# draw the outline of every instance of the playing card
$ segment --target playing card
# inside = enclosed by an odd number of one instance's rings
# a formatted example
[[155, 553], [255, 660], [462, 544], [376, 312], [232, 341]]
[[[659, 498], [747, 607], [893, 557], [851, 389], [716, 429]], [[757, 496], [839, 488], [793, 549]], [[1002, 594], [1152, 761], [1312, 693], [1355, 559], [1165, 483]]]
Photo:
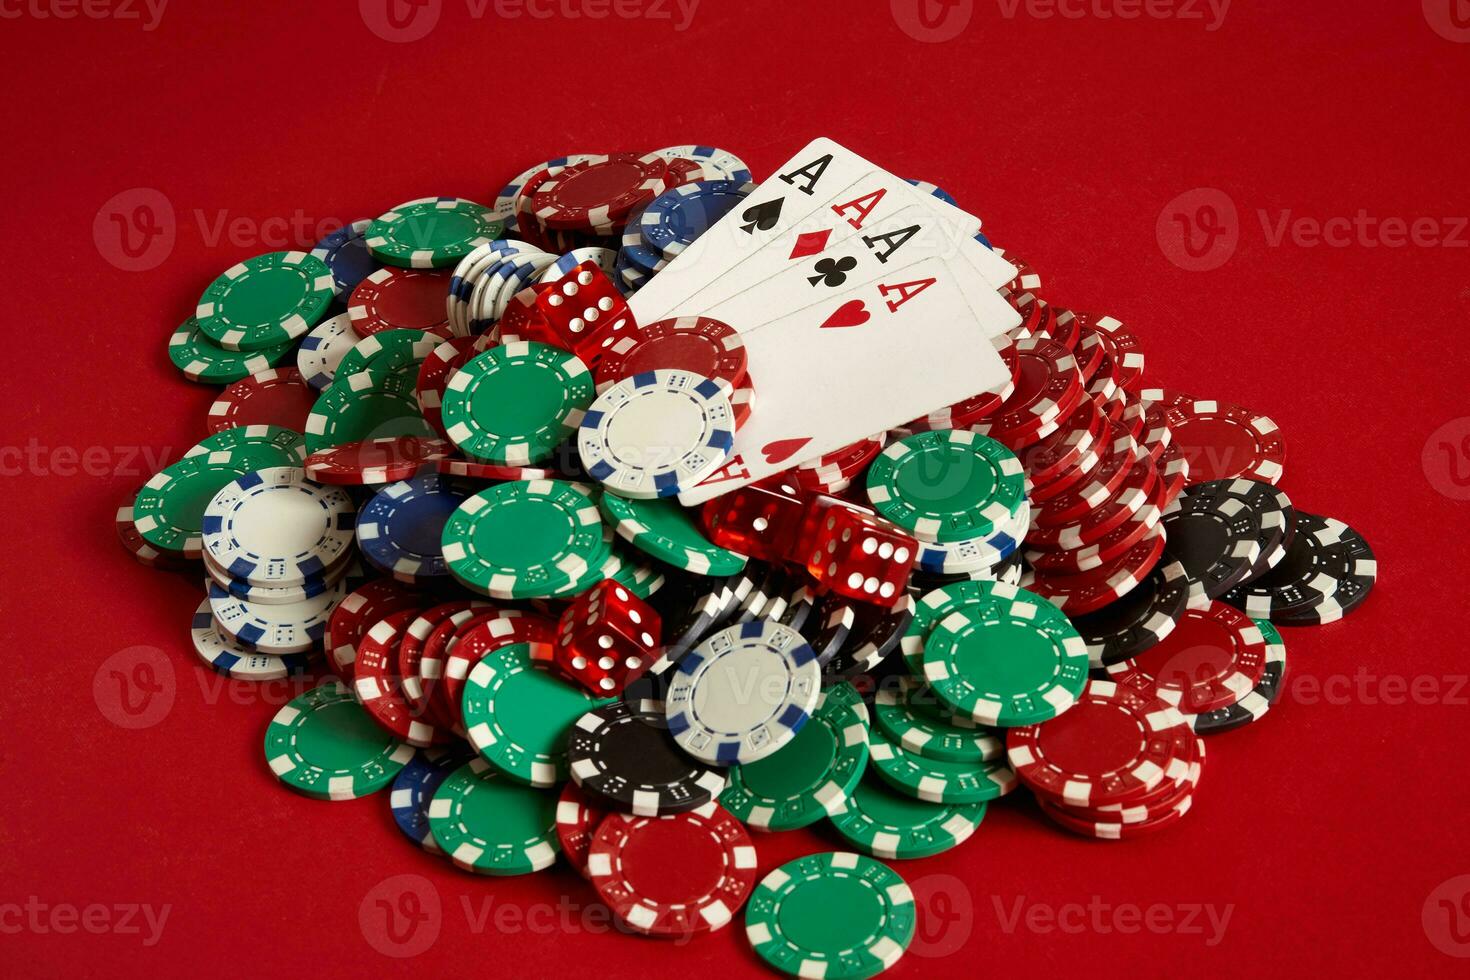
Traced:
[[865, 437], [902, 424], [937, 407], [1002, 387], [1010, 375], [967, 302], [951, 269], [958, 263], [930, 257], [855, 288], [834, 291], [815, 303], [754, 330], [745, 336], [749, 373], [756, 387], [755, 411], [736, 435], [731, 458], [719, 472], [678, 497], [682, 504], [693, 505], [817, 457]]

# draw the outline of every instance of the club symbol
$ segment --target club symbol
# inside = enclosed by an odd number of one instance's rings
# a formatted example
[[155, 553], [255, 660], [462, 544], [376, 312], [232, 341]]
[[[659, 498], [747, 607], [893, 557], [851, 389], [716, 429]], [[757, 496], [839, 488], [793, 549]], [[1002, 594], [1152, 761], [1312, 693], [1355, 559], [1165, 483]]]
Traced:
[[814, 286], [823, 285], [834, 287], [842, 285], [847, 280], [847, 274], [857, 266], [857, 258], [849, 256], [840, 259], [824, 258], [815, 263], [813, 269], [818, 274], [808, 277], [809, 282]]

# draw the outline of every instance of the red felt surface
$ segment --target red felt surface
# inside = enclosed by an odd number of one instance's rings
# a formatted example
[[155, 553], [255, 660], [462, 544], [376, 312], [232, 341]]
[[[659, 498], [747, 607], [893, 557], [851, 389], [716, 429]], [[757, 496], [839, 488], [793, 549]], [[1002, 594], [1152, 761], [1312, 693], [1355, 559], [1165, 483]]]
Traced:
[[[262, 732], [286, 691], [226, 683], [197, 667], [186, 635], [200, 583], [139, 567], [116, 546], [112, 512], [150, 473], [199, 439], [215, 389], [186, 383], [165, 358], [166, 338], [214, 274], [254, 252], [310, 245], [321, 222], [373, 215], [402, 200], [440, 193], [485, 199], [528, 164], [562, 154], [710, 141], [742, 154], [762, 177], [812, 136], [832, 135], [895, 172], [939, 182], [1043, 273], [1048, 298], [1121, 316], [1144, 340], [1149, 380], [1268, 412], [1287, 434], [1286, 487], [1302, 507], [1347, 519], [1371, 539], [1383, 571], [1376, 594], [1343, 624], [1287, 632], [1293, 687], [1262, 724], [1212, 740], [1195, 811], [1167, 834], [1126, 844], [1088, 843], [1050, 827], [1026, 798], [996, 805], [975, 838], [955, 853], [898, 866], [926, 899], [921, 940], [892, 975], [1433, 975], [1464, 967], [1445, 952], [1470, 931], [1467, 803], [1463, 621], [1467, 474], [1464, 325], [1470, 310], [1464, 216], [1469, 44], [1449, 40], [1453, 1], [1233, 4], [1218, 29], [1177, 17], [1036, 16], [1042, 9], [978, 2], [959, 36], [940, 44], [913, 40], [884, 2], [705, 2], [681, 30], [661, 2], [631, 16], [504, 16], [480, 4], [398, 5], [407, 33], [441, 16], [421, 41], [382, 40], [385, 3], [262, 3], [176, 3], [148, 30], [130, 5], [99, 18], [58, 3], [7, 6], [6, 197], [5, 551], [0, 576], [6, 814], [0, 824], [0, 952], [11, 975], [183, 976], [229, 969], [304, 975], [764, 976], [738, 925], [684, 946], [608, 933], [588, 886], [566, 867], [521, 880], [466, 877], [400, 838], [383, 797], [329, 805], [282, 790], [263, 765]], [[1207, 187], [1234, 204], [1239, 244], [1223, 267], [1198, 272], [1156, 236], [1178, 196]], [[1319, 221], [1359, 216], [1430, 220], [1459, 247], [1274, 238], [1281, 216]], [[801, 832], [757, 839], [763, 869], [835, 841]], [[152, 937], [130, 905], [167, 909], [166, 926]]]

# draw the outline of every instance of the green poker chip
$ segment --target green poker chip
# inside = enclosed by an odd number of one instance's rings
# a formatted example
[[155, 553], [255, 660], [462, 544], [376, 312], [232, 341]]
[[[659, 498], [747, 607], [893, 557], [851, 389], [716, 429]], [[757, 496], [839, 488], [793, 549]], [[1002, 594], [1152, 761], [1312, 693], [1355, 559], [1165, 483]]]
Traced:
[[874, 709], [877, 725], [889, 739], [908, 751], [933, 759], [960, 762], [978, 763], [994, 761], [1005, 755], [1004, 739], [988, 729], [959, 727], [931, 714], [920, 711], [915, 705], [927, 701], [932, 705], [936, 699], [925, 683], [916, 678], [900, 677], [898, 686], [886, 685], [876, 691]]
[[250, 469], [258, 470], [284, 466], [301, 467], [306, 456], [305, 439], [301, 433], [282, 426], [259, 424], [224, 429], [205, 438], [185, 453], [185, 458], [224, 452], [243, 454]]
[[169, 337], [168, 350], [170, 361], [191, 381], [214, 384], [229, 384], [265, 370], [271, 369], [289, 358], [294, 350], [294, 341], [288, 340], [276, 346], [253, 351], [233, 351], [220, 347], [203, 334], [197, 318], [191, 316]]
[[574, 432], [595, 396], [594, 381], [585, 364], [573, 354], [549, 345], [531, 342], [515, 342], [485, 351], [468, 361], [452, 376], [442, 397], [441, 419], [450, 439], [470, 457], [493, 463], [509, 465], [525, 465], [546, 459]]
[[829, 699], [824, 695], [808, 721], [789, 743], [768, 757], [729, 768], [729, 784], [718, 801], [745, 824], [766, 831], [786, 831], [808, 826], [837, 811], [862, 776], [868, 760], [868, 728], [856, 711], [841, 698]]
[[320, 319], [335, 296], [335, 286], [330, 270], [321, 260], [306, 252], [284, 251], [255, 256], [230, 268], [213, 281], [201, 296], [195, 314], [201, 333], [219, 347], [233, 351], [264, 351], [290, 344], [308, 332]]
[[1017, 778], [1004, 759], [993, 762], [958, 762], [926, 758], [902, 748], [890, 740], [881, 730], [875, 728], [870, 735], [870, 749], [871, 769], [892, 788], [921, 800], [937, 803], [980, 803], [1006, 795], [1016, 786]]
[[871, 725], [871, 718], [869, 709], [862, 695], [852, 683], [841, 681], [825, 688], [822, 693], [827, 703], [838, 702], [849, 706], [857, 713], [865, 725]]
[[469, 741], [492, 766], [518, 782], [540, 788], [550, 788], [568, 779], [567, 741], [572, 726], [588, 711], [616, 699], [598, 699], [533, 664], [531, 643], [511, 643], [491, 651], [471, 669], [462, 694], [463, 718]]
[[987, 802], [965, 803], [933, 803], [895, 791], [880, 779], [869, 776], [861, 781], [838, 812], [831, 816], [832, 826], [844, 839], [867, 854], [884, 859], [917, 859], [939, 854], [956, 847], [972, 836], [983, 820], [988, 806]]
[[374, 367], [346, 376], [340, 375], [318, 398], [307, 420], [305, 437], [308, 453], [357, 441], [405, 436], [433, 439], [438, 437], [421, 413], [415, 394], [416, 377], [410, 373]]
[[808, 855], [782, 865], [755, 885], [746, 907], [746, 935], [755, 952], [772, 967], [791, 976], [829, 980], [864, 980], [895, 966], [915, 934], [916, 910], [911, 890], [898, 873], [870, 857], [851, 852], [827, 852]]
[[383, 730], [356, 700], [348, 688], [332, 680], [298, 696], [278, 711], [268, 727], [264, 742], [265, 759], [276, 778], [290, 788], [314, 799], [339, 800], [359, 798], [388, 787], [402, 768], [414, 757], [414, 747], [399, 741]]
[[258, 468], [256, 455], [246, 451], [221, 451], [189, 456], [165, 468], [147, 481], [137, 494], [133, 507], [133, 518], [138, 531], [148, 543], [164, 550], [197, 554], [202, 549], [201, 532], [205, 508], [219, 491], [240, 477]]
[[915, 614], [900, 642], [900, 649], [910, 672], [916, 676], [922, 676], [924, 641], [937, 621], [949, 613], [966, 605], [981, 601], [987, 592], [980, 580], [952, 583], [926, 593], [916, 601]]
[[471, 201], [450, 197], [430, 197], [406, 202], [373, 220], [366, 231], [365, 243], [373, 256], [385, 264], [406, 268], [440, 268], [452, 266], [478, 246], [501, 237], [504, 227], [489, 208]]
[[613, 524], [618, 535], [649, 555], [690, 573], [707, 576], [727, 576], [742, 571], [747, 563], [747, 557], [713, 544], [697, 527], [688, 510], [670, 498], [630, 499], [606, 492], [600, 502], [602, 513]]
[[612, 553], [620, 559], [620, 566], [610, 577], [641, 599], [647, 599], [658, 591], [665, 583], [665, 575], [656, 567], [625, 553], [615, 545]]
[[912, 434], [890, 445], [874, 459], [867, 472], [867, 493], [877, 513], [912, 532], [919, 540], [942, 543], [963, 541], [989, 535], [1015, 515], [1025, 499], [1025, 474], [1013, 451], [989, 437], [962, 430], [934, 430]]
[[554, 863], [561, 848], [556, 831], [557, 797], [510, 780], [478, 757], [453, 770], [435, 790], [427, 811], [429, 828], [436, 843], [458, 868], [480, 874], [503, 876], [527, 874], [542, 870]]
[[935, 623], [923, 645], [923, 676], [938, 697], [958, 715], [965, 715], [982, 724], [1012, 727], [1048, 721], [1073, 705], [1087, 681], [1089, 662], [1086, 644], [1066, 616], [1051, 603], [1023, 589], [1001, 583], [979, 582], [984, 591], [982, 599], [949, 613]]
[[333, 379], [343, 379], [369, 368], [406, 373], [416, 381], [419, 368], [423, 362], [443, 340], [439, 337], [422, 330], [400, 328], [378, 332], [357, 342], [342, 358], [334, 372]]
[[609, 559], [610, 543], [596, 505], [572, 483], [552, 479], [498, 484], [466, 499], [445, 523], [442, 533], [443, 553], [451, 573], [466, 586], [494, 598], [511, 599], [552, 596], [594, 575]]

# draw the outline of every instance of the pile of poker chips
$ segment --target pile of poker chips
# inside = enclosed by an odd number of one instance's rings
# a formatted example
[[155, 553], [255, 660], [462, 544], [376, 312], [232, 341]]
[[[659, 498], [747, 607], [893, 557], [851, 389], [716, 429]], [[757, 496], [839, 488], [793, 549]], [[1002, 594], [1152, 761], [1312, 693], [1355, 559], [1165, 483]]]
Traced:
[[[712, 432], [733, 432], [756, 407], [737, 331], [694, 315], [640, 326], [591, 368], [555, 346], [521, 339], [539, 296], [593, 267], [632, 293], [750, 191], [750, 171], [728, 151], [687, 145], [649, 154], [574, 155], [527, 170], [485, 207], [456, 198], [423, 198], [340, 229], [312, 250], [247, 258], [210, 285], [168, 349], [188, 379], [228, 386], [206, 417], [206, 437], [118, 509], [119, 540], [144, 565], [204, 573], [206, 595], [192, 617], [195, 652], [217, 672], [262, 680], [318, 671], [336, 674], [282, 708], [266, 732], [265, 761], [283, 784], [309, 797], [342, 801], [388, 789], [395, 822], [412, 841], [475, 874], [540, 872], [564, 856], [630, 930], [682, 936], [723, 927], [744, 904], [751, 946], [776, 969], [801, 975], [868, 977], [894, 964], [914, 933], [914, 902], [901, 878], [878, 861], [936, 856], [975, 834], [990, 802], [1025, 784], [1055, 824], [1082, 835], [1123, 840], [1177, 823], [1194, 801], [1208, 736], [1257, 720], [1279, 698], [1286, 672], [1280, 626], [1329, 622], [1362, 605], [1377, 575], [1367, 542], [1344, 523], [1299, 511], [1281, 490], [1282, 439], [1269, 419], [1233, 406], [1143, 386], [1140, 343], [1117, 319], [1052, 308], [1027, 262], [1005, 292], [1024, 317], [1005, 348], [1011, 383], [792, 468], [772, 482], [792, 493], [834, 495], [908, 529], [921, 544], [908, 596], [886, 609], [820, 591], [802, 568], [752, 561], [709, 540], [700, 512], [682, 509], [668, 493], [704, 477], [721, 459], [664, 471], [619, 470], [605, 419], [636, 398], [692, 397]], [[619, 699], [596, 698], [547, 670], [567, 600], [608, 579], [661, 613], [660, 657]], [[756, 879], [758, 834], [819, 826], [847, 851], [810, 854]], [[736, 689], [737, 663], [786, 692], [776, 706], [753, 704]]]

